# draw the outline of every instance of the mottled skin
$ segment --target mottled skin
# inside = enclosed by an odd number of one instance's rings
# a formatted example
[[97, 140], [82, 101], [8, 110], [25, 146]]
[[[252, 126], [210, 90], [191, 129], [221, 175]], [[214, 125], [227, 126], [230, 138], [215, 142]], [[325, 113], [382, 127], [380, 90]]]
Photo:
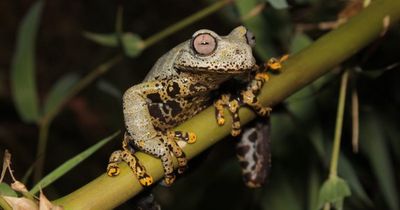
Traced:
[[252, 122], [249, 126], [247, 126], [243, 129], [243, 133], [240, 140], [236, 146], [236, 153], [242, 170], [243, 178], [244, 182], [248, 187], [253, 188], [261, 187], [264, 183], [268, 175], [271, 163], [270, 138], [270, 126], [269, 119], [262, 119], [262, 118]]
[[[203, 29], [194, 33], [191, 39], [180, 44], [160, 58], [145, 78], [143, 82], [128, 89], [123, 96], [123, 110], [126, 128], [125, 137], [123, 143], [123, 150], [116, 151], [111, 155], [107, 169], [108, 176], [115, 176], [119, 174], [118, 162], [125, 161], [131, 167], [142, 185], [147, 186], [153, 183], [151, 176], [146, 173], [144, 168], [133, 154], [135, 148], [136, 149], [161, 159], [165, 174], [164, 183], [168, 185], [172, 184], [175, 178], [171, 153], [177, 158], [179, 167], [177, 172], [182, 173], [186, 167], [187, 161], [182, 150], [175, 140], [183, 140], [193, 144], [197, 138], [192, 132], [174, 131], [170, 129], [192, 117], [210, 104], [210, 93], [218, 88], [220, 84], [236, 75], [258, 70], [252, 52], [252, 46], [255, 37], [242, 26], [235, 28], [228, 36], [219, 36], [215, 32]], [[249, 84], [248, 88], [235, 98], [229, 95], [225, 95], [215, 103], [218, 123], [222, 125], [224, 120], [222, 111], [225, 106], [229, 107], [233, 115], [238, 119], [237, 110], [239, 106], [245, 104], [251, 106], [259, 115], [266, 115], [271, 108], [261, 106], [256, 99], [255, 95], [267, 78], [266, 73], [259, 73]], [[234, 119], [232, 135], [240, 133], [240, 123]], [[237, 104], [237, 108], [231, 109], [233, 103]]]

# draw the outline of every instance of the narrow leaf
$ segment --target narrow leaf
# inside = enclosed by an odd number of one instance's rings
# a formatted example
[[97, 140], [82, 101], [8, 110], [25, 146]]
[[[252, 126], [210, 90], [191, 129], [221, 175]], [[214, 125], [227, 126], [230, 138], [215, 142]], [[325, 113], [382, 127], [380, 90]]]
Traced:
[[13, 98], [18, 112], [23, 121], [28, 122], [35, 122], [39, 117], [39, 108], [36, 84], [35, 75], [35, 42], [39, 25], [40, 16], [42, 12], [43, 5], [43, 1], [36, 1], [24, 18], [18, 30], [16, 49], [13, 56], [13, 60], [11, 66], [11, 81]]
[[0, 183], [0, 195], [5, 196], [17, 197], [18, 196], [17, 194], [8, 184], [4, 183]]
[[368, 157], [372, 167], [372, 169], [378, 181], [382, 195], [383, 199], [385, 199], [388, 205], [390, 210], [399, 210], [399, 196], [396, 186], [393, 167], [391, 161], [389, 154], [388, 145], [386, 144], [386, 140], [384, 130], [381, 126], [380, 118], [376, 117], [376, 115], [372, 113], [364, 113], [360, 121], [361, 123], [360, 127], [364, 132], [361, 133], [360, 141], [364, 143], [361, 144], [361, 149], [366, 153]]
[[104, 80], [98, 80], [100, 81], [96, 83], [97, 88], [105, 93], [109, 94], [109, 95], [114, 97], [119, 100], [122, 98], [122, 93], [116, 86], [109, 82]]
[[141, 53], [144, 48], [143, 42], [141, 38], [136, 34], [130, 33], [124, 33], [122, 36], [122, 44], [126, 55], [130, 57], [136, 57]]
[[[256, 45], [255, 50], [261, 58], [266, 59], [271, 57], [277, 54], [274, 49], [271, 39], [271, 28], [265, 18], [260, 13], [248, 19], [244, 20], [246, 27], [252, 31], [255, 35], [257, 44]], [[246, 17], [261, 3], [257, 0], [248, 0], [244, 1], [234, 1], [235, 5], [239, 12], [241, 17]]]
[[344, 198], [351, 195], [350, 189], [346, 181], [336, 176], [333, 176], [324, 182], [320, 190], [319, 195], [319, 205], [317, 205], [321, 208], [324, 204], [329, 203], [335, 206], [335, 209], [341, 210], [342, 208]]
[[308, 208], [306, 209], [313, 210], [317, 210], [318, 200], [318, 196], [320, 185], [320, 181], [321, 181], [319, 177], [318, 171], [315, 166], [312, 166], [311, 170], [309, 171], [308, 184]]
[[338, 166], [338, 172], [343, 178], [347, 180], [348, 183], [352, 190], [353, 194], [359, 197], [366, 205], [371, 206], [373, 205], [372, 202], [368, 196], [361, 183], [360, 182], [359, 178], [358, 178], [355, 170], [351, 163], [343, 153], [341, 154], [340, 155], [340, 163]]
[[44, 108], [43, 113], [44, 115], [54, 108], [54, 107], [58, 107], [63, 101], [64, 98], [67, 94], [71, 87], [77, 83], [79, 78], [78, 75], [74, 74], [68, 74], [64, 76], [58, 81], [56, 83], [52, 88], [44, 104]]
[[278, 9], [283, 9], [288, 8], [288, 4], [286, 0], [267, 0], [267, 2], [269, 2], [272, 6], [273, 8]]
[[88, 39], [100, 45], [110, 47], [117, 47], [118, 45], [118, 38], [116, 34], [101, 34], [89, 32], [83, 32], [83, 36]]
[[87, 158], [104, 145], [117, 136], [120, 132], [120, 131], [115, 132], [115, 133], [104, 139], [103, 139], [94, 145], [67, 161], [54, 170], [46, 176], [33, 187], [30, 192], [33, 194], [37, 193], [39, 190], [39, 188], [44, 188], [52, 183], [69, 171], [79, 164], [81, 162]]

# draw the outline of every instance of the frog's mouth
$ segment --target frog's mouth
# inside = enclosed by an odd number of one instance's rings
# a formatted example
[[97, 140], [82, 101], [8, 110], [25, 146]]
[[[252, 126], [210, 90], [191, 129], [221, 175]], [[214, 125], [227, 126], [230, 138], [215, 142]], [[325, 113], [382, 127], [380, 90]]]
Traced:
[[256, 65], [252, 65], [244, 66], [246, 65], [240, 66], [238, 64], [237, 68], [220, 68], [217, 66], [209, 66], [205, 67], [199, 66], [195, 66], [181, 65], [177, 64], [176, 63], [175, 68], [180, 70], [181, 71], [200, 72], [204, 73], [217, 74], [242, 74], [253, 70], [255, 66]]

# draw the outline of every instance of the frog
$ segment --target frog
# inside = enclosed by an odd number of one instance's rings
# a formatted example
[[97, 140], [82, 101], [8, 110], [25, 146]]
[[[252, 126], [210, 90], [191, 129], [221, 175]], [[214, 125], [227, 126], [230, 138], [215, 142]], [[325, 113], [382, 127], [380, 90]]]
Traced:
[[[134, 154], [138, 150], [161, 160], [164, 173], [164, 185], [171, 185], [176, 179], [173, 162], [173, 156], [177, 159], [178, 166], [177, 171], [181, 175], [187, 167], [187, 159], [184, 152], [177, 142], [182, 141], [192, 144], [196, 142], [196, 134], [190, 131], [177, 131], [172, 128], [191, 118], [210, 105], [215, 107], [217, 125], [225, 125], [224, 109], [227, 107], [233, 118], [231, 134], [236, 137], [241, 133], [241, 126], [238, 111], [240, 107], [247, 106], [251, 108], [260, 116], [268, 116], [272, 108], [261, 105], [256, 96], [269, 77], [265, 69], [280, 69], [282, 59], [273, 59], [261, 66], [257, 65], [252, 51], [255, 45], [255, 37], [245, 26], [238, 26], [225, 36], [221, 36], [209, 29], [202, 29], [195, 32], [190, 39], [178, 45], [159, 58], [141, 83], [135, 85], [126, 90], [123, 96], [123, 112], [126, 131], [122, 143], [122, 150], [115, 151], [111, 154], [107, 168], [107, 175], [111, 177], [117, 176], [120, 172], [119, 163], [126, 162], [133, 172], [142, 186], [150, 186], [154, 181], [151, 175], [147, 173], [145, 168]], [[235, 77], [251, 73], [255, 71], [255, 76], [248, 84], [246, 88], [237, 95], [231, 94], [224, 94], [213, 103], [211, 94], [218, 89], [221, 84]]]

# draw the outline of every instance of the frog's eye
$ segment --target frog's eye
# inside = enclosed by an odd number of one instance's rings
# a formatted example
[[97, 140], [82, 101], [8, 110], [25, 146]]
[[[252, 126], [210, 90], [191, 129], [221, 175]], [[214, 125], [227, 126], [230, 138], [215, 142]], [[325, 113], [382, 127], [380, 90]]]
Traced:
[[253, 33], [251, 31], [247, 30], [245, 37], [246, 36], [247, 43], [252, 47], [254, 47], [256, 43], [255, 37]]
[[216, 40], [214, 37], [207, 33], [202, 33], [200, 34], [199, 34], [192, 39], [192, 46], [194, 50], [197, 54], [205, 56], [209, 55], [214, 52], [215, 48], [216, 50], [217, 44]]

